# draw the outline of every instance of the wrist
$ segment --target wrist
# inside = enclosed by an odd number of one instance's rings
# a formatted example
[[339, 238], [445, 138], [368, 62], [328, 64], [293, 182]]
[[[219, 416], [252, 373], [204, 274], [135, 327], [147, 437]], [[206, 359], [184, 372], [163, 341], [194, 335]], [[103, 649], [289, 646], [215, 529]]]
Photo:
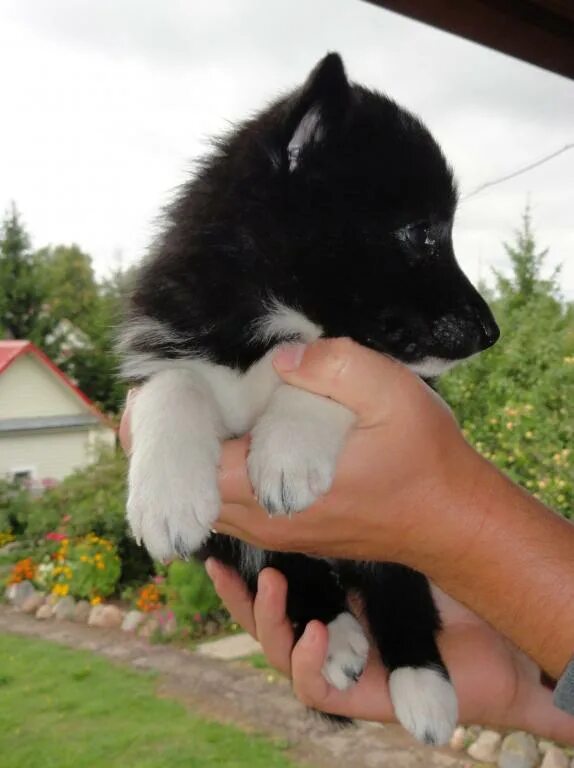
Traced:
[[462, 439], [455, 447], [457, 459], [455, 464], [451, 458], [441, 464], [433, 476], [427, 479], [417, 495], [415, 503], [424, 508], [424, 515], [419, 508], [410, 517], [416, 521], [406, 541], [400, 559], [402, 563], [423, 572], [439, 584], [459, 577], [461, 565], [473, 549], [483, 527], [495, 486], [499, 480], [499, 472]]

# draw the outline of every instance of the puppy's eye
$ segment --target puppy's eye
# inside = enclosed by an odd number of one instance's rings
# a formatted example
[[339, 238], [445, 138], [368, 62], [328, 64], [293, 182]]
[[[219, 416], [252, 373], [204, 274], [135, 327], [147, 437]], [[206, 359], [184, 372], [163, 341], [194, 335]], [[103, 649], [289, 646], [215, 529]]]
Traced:
[[406, 243], [415, 250], [421, 253], [425, 252], [430, 253], [434, 252], [436, 245], [436, 240], [435, 233], [433, 233], [432, 226], [427, 220], [409, 225], [398, 230], [397, 235], [400, 240]]
[[434, 242], [430, 232], [430, 224], [427, 222], [421, 222], [405, 228], [405, 239], [414, 247], [421, 250], [433, 244]]

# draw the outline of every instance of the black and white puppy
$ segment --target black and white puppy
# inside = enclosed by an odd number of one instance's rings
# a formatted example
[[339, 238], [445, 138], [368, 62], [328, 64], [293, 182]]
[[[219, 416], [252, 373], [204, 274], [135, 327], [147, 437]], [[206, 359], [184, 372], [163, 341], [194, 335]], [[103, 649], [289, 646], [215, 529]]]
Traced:
[[128, 519], [134, 533], [159, 560], [203, 551], [235, 566], [254, 591], [258, 570], [269, 564], [281, 570], [289, 579], [288, 612], [300, 634], [309, 620], [318, 619], [329, 625], [329, 650], [323, 675], [341, 690], [358, 680], [366, 661], [369, 642], [346, 602], [348, 589], [359, 590], [375, 644], [389, 673], [390, 690], [397, 718], [417, 738], [435, 744], [447, 742], [457, 720], [457, 700], [435, 640], [441, 624], [425, 577], [399, 565], [335, 562], [263, 551], [210, 532], [219, 510], [217, 471], [222, 439], [252, 432], [248, 467], [256, 496], [271, 515], [288, 515], [305, 509], [330, 488], [339, 452], [354, 416], [337, 403], [281, 383], [270, 363], [271, 350], [282, 342], [344, 336], [399, 359], [422, 377], [433, 377], [497, 341], [498, 328], [486, 304], [461, 271], [454, 257], [451, 233], [457, 198], [451, 170], [438, 146], [422, 123], [387, 97], [348, 81], [340, 56], [330, 53], [318, 64], [302, 87], [277, 101], [219, 141], [167, 212], [164, 230], [139, 273], [121, 342], [123, 376], [144, 383], [132, 411], [133, 449], [129, 473]]

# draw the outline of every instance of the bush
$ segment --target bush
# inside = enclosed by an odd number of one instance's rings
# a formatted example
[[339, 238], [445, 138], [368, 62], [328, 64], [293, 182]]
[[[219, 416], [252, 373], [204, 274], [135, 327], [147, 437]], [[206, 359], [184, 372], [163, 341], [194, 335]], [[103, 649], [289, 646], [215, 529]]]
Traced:
[[154, 571], [153, 562], [143, 547], [139, 547], [129, 533], [125, 516], [127, 463], [123, 454], [114, 452], [103, 452], [95, 464], [76, 472], [55, 487], [44, 492], [41, 497], [28, 500], [25, 515], [19, 513], [19, 519], [25, 520], [24, 536], [36, 540], [44, 538], [47, 533], [60, 530], [70, 538], [84, 537], [90, 534], [109, 540], [115, 545], [121, 561], [121, 584], [146, 581]]
[[501, 339], [495, 347], [445, 376], [440, 385], [441, 392], [456, 414], [468, 439], [485, 457], [493, 462], [514, 480], [564, 516], [571, 517], [574, 513], [574, 420], [572, 409], [574, 398], [574, 308], [561, 300], [554, 279], [544, 280], [539, 275], [546, 254], [537, 254], [527, 211], [515, 247], [506, 246], [513, 266], [513, 274], [509, 279], [498, 274], [494, 310], [502, 332]]
[[164, 586], [168, 606], [173, 611], [179, 626], [188, 625], [198, 621], [221, 609], [221, 603], [210, 580], [205, 571], [204, 566], [196, 561], [174, 561], [169, 565]]
[[104, 597], [111, 595], [115, 591], [120, 574], [120, 561], [115, 548], [111, 542], [105, 539], [90, 534], [75, 540], [64, 538], [59, 542], [59, 548], [51, 555], [46, 555], [36, 570], [34, 580], [39, 587], [59, 596], [71, 595], [79, 599], [89, 599], [93, 602], [98, 602]]
[[24, 489], [19, 484], [0, 479], [0, 531], [6, 534], [21, 535], [24, 533], [33, 503], [33, 500], [29, 493]]

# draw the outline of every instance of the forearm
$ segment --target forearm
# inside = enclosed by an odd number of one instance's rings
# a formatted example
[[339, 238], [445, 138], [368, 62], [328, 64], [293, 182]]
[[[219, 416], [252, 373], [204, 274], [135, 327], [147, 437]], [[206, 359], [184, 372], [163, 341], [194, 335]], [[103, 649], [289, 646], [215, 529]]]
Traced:
[[436, 510], [437, 525], [442, 526], [439, 515], [446, 515], [445, 542], [446, 558], [429, 554], [418, 561], [417, 566], [445, 591], [483, 617], [540, 664], [552, 677], [559, 677], [574, 652], [574, 527], [514, 484], [483, 459], [475, 458], [473, 462], [473, 474], [453, 495], [448, 510]]

